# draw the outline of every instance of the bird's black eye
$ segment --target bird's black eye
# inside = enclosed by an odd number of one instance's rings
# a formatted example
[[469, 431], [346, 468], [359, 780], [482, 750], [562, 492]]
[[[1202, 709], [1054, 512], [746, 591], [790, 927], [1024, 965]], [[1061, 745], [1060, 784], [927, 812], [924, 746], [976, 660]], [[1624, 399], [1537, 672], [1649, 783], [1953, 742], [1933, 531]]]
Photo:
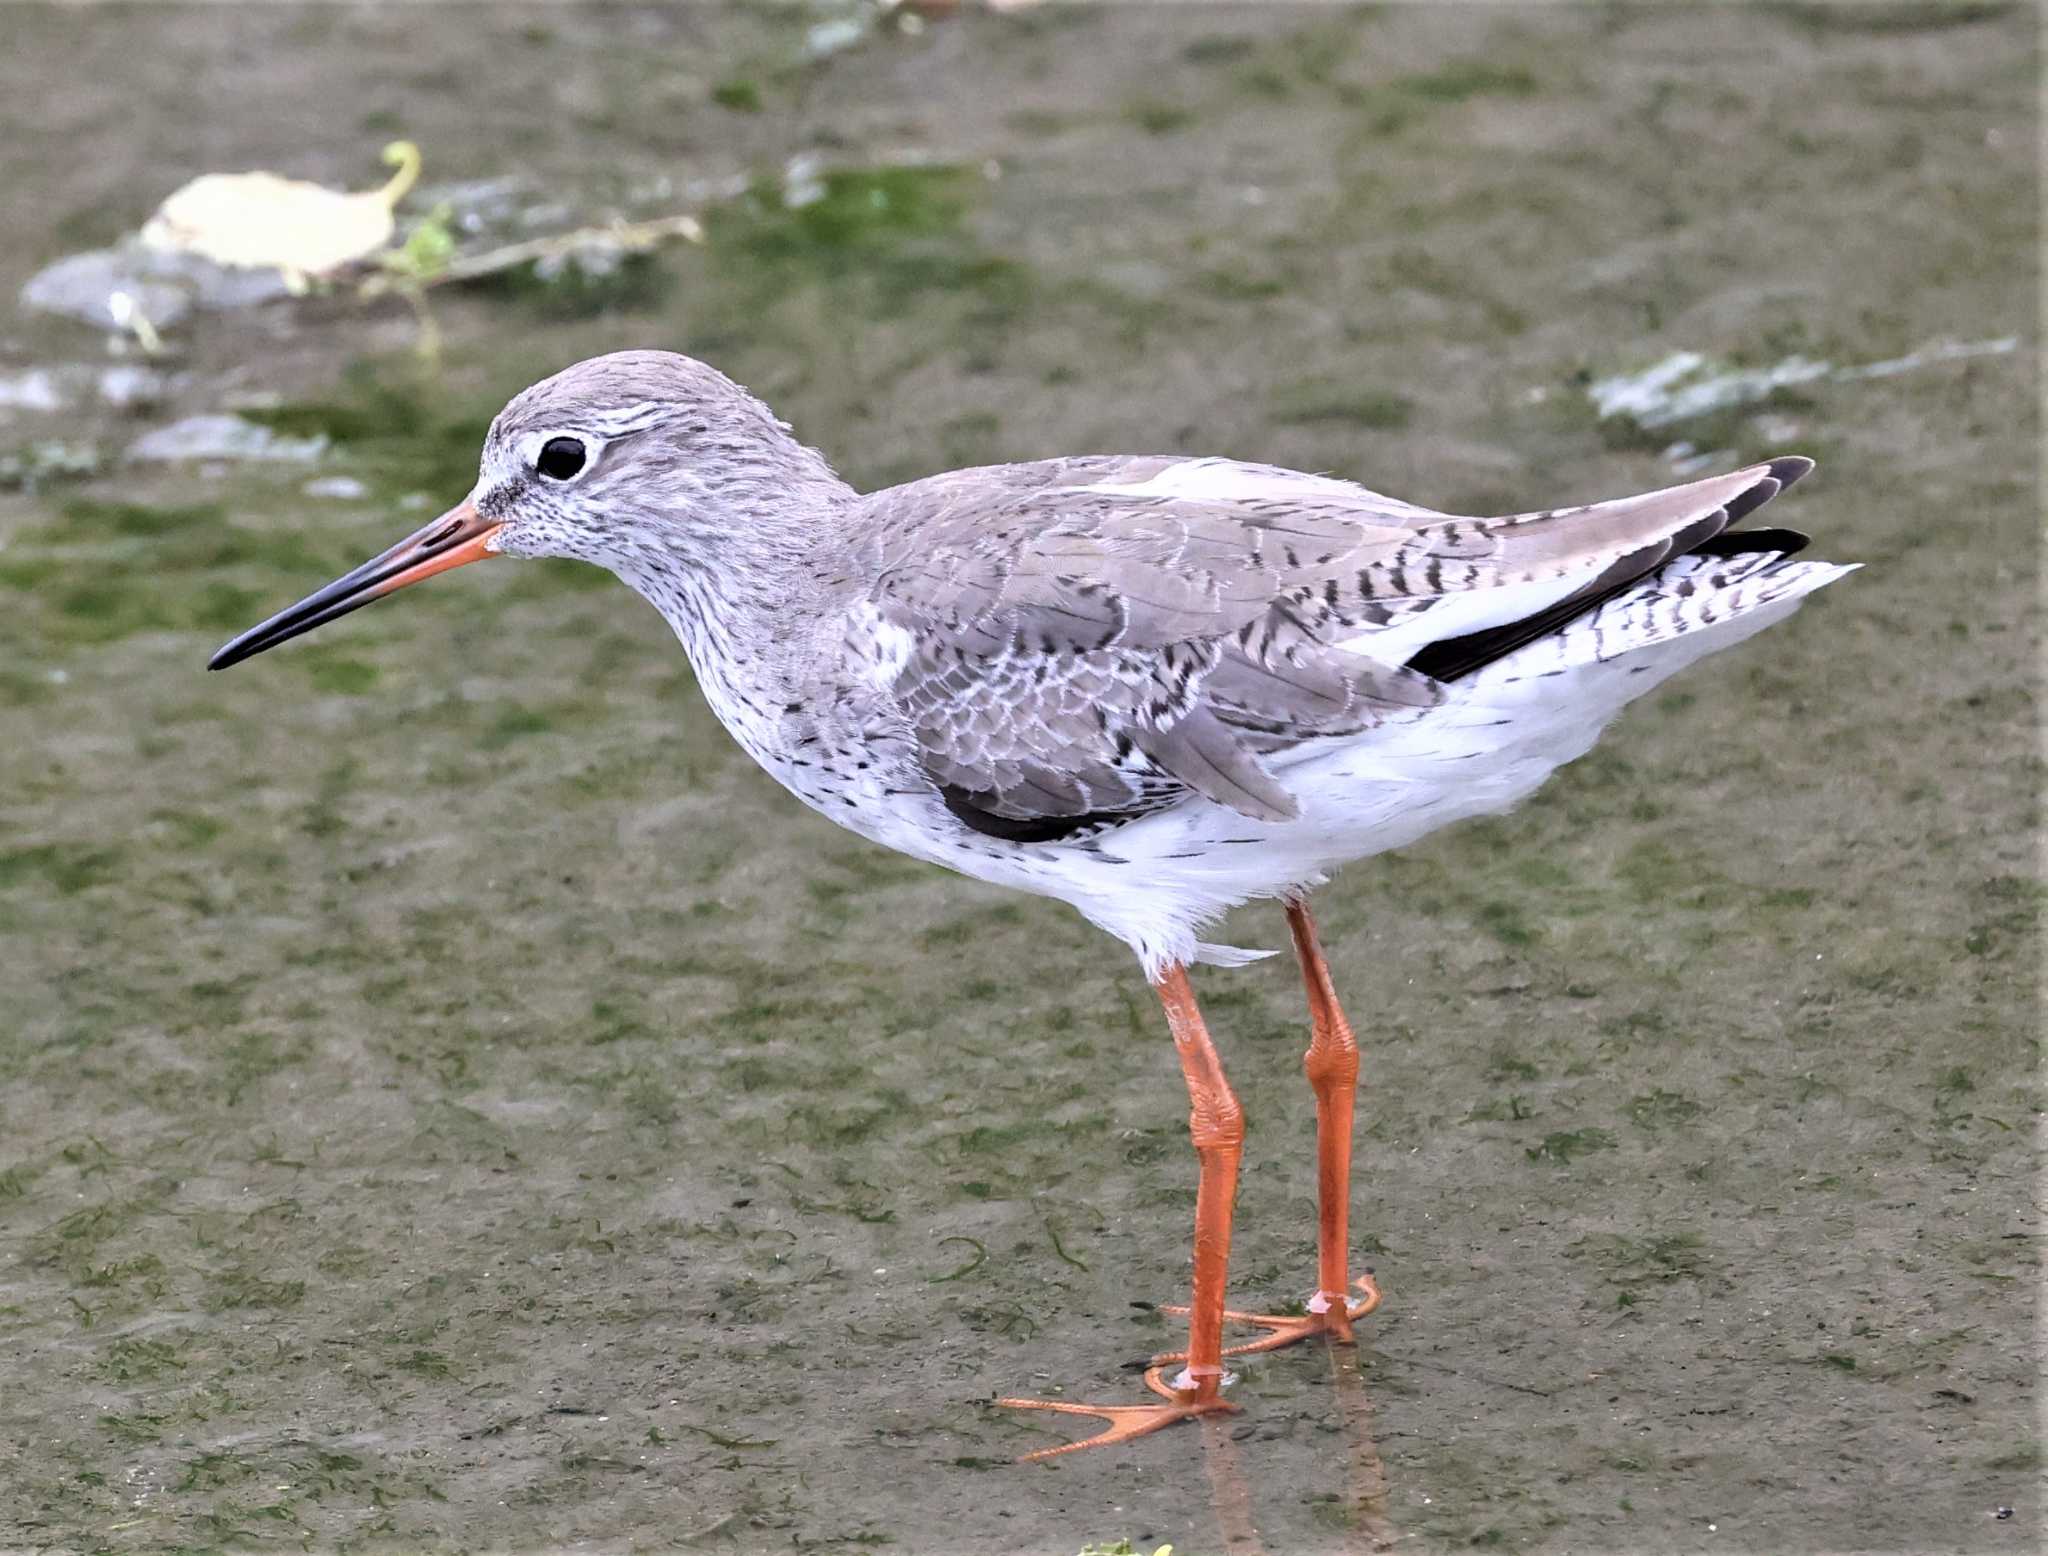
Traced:
[[578, 438], [564, 436], [549, 439], [539, 452], [536, 467], [540, 474], [553, 480], [569, 480], [582, 469], [586, 461], [585, 444]]

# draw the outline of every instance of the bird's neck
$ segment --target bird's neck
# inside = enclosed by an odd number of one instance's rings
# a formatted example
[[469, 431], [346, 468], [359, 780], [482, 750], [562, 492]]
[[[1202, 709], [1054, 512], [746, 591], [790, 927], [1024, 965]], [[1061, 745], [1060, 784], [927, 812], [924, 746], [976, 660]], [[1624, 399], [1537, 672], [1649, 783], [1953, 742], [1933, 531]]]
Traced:
[[814, 456], [815, 466], [794, 469], [785, 461], [756, 479], [726, 471], [715, 502], [697, 509], [687, 533], [643, 548], [610, 563], [619, 577], [660, 611], [688, 652], [698, 679], [718, 714], [736, 732], [772, 719], [784, 702], [799, 695], [803, 679], [816, 668], [818, 644], [854, 603], [846, 524], [859, 496]]

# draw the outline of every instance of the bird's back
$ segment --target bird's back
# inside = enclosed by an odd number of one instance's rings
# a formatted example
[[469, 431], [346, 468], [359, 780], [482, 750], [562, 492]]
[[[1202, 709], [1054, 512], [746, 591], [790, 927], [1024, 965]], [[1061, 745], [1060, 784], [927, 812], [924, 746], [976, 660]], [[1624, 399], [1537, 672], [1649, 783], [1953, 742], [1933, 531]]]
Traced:
[[1259, 820], [1290, 820], [1298, 807], [1270, 770], [1305, 748], [1425, 713], [1445, 699], [1444, 685], [1560, 627], [1720, 533], [1809, 467], [1793, 459], [1619, 501], [1493, 518], [1448, 517], [1323, 477], [1222, 461], [1100, 457], [966, 470], [873, 495], [856, 515], [872, 606], [904, 643], [892, 690], [916, 727], [932, 774], [963, 818], [1042, 840], [1084, 817], [1088, 826], [1197, 794]]

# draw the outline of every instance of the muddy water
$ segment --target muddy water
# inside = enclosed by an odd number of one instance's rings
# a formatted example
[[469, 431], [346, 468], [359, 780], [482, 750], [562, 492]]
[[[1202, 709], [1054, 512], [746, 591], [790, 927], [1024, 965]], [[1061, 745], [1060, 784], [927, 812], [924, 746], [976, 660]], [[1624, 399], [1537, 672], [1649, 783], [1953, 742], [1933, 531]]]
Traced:
[[[413, 136], [442, 181], [518, 174], [579, 209], [782, 172], [803, 151], [840, 169], [813, 206], [734, 198], [706, 210], [710, 242], [594, 315], [521, 291], [443, 299], [439, 370], [412, 365], [410, 315], [323, 302], [183, 330], [163, 405], [5, 412], [0, 453], [58, 436], [112, 450], [173, 417], [254, 403], [280, 432], [333, 440], [316, 467], [128, 468], [0, 497], [0, 805], [0, 1546], [1075, 1551], [1092, 1540], [1198, 1551], [2029, 1549], [2041, 1541], [2028, 1193], [2038, 1123], [2033, 808], [2035, 25], [2024, 7], [1883, 7], [1111, 9], [955, 19], [804, 61], [812, 14], [611, 7], [11, 9], [0, 64], [0, 285], [118, 234], [194, 172], [260, 166], [362, 187], [385, 139]], [[483, 421], [508, 392], [578, 356], [635, 343], [694, 350], [757, 388], [858, 482], [1079, 449], [1199, 449], [1335, 471], [1455, 511], [1604, 495], [1670, 478], [1672, 442], [1732, 461], [1795, 448], [1822, 461], [1784, 517], [1867, 569], [1783, 627], [1673, 684], [1521, 812], [1353, 869], [1322, 897], [1326, 934], [1366, 1049], [1355, 1228], [1389, 1295], [1350, 1354], [1302, 1349], [1245, 1364], [1230, 1420], [1036, 1468], [1010, 1462], [1063, 1429], [989, 1407], [996, 1393], [1128, 1400], [1184, 1286], [1193, 1179], [1178, 1081], [1157, 1013], [1127, 956], [1060, 908], [947, 877], [837, 834], [755, 773], [711, 721], [661, 624], [600, 575], [552, 565], [473, 570], [220, 678], [197, 668], [223, 636], [381, 546], [467, 486]], [[1246, 1306], [1298, 1298], [1313, 1274], [1312, 1121], [1299, 993], [1279, 960], [1200, 982], [1251, 1122], [1232, 1289]], [[1871, 362], [2017, 334], [2018, 350], [1800, 386], [1650, 433], [1596, 418], [1583, 385], [1691, 349], [1733, 366]], [[0, 369], [104, 363], [89, 333], [25, 318], [0, 328]], [[1229, 939], [1281, 944], [1276, 915], [1245, 912]], [[308, 496], [309, 476], [355, 480], [361, 496]]]

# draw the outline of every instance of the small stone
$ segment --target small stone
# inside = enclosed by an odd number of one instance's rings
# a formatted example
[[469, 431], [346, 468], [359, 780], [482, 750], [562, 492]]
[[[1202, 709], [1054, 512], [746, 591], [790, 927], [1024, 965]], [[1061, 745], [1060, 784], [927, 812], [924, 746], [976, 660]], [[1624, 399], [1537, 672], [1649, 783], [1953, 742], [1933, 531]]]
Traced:
[[33, 368], [19, 374], [0, 378], [0, 409], [52, 412], [62, 409], [65, 402], [54, 375], [45, 368]]
[[98, 375], [96, 382], [97, 393], [104, 403], [120, 409], [132, 409], [157, 403], [163, 399], [168, 388], [168, 382], [164, 374], [148, 367], [131, 364], [106, 367]]
[[827, 191], [822, 175], [821, 160], [813, 153], [801, 153], [789, 160], [784, 171], [782, 196], [785, 209], [796, 210], [815, 203], [824, 198]]
[[821, 59], [840, 52], [857, 44], [866, 36], [869, 26], [868, 18], [863, 12], [818, 23], [810, 28], [806, 36], [805, 52], [811, 59]]
[[304, 494], [313, 497], [340, 500], [358, 500], [368, 495], [368, 488], [364, 483], [351, 477], [337, 475], [314, 478], [304, 483], [301, 488]]
[[111, 248], [69, 256], [41, 270], [24, 285], [19, 297], [24, 308], [70, 317], [106, 330], [127, 330], [130, 320], [119, 315], [112, 299], [121, 295], [158, 330], [175, 324], [189, 312], [193, 303], [187, 288], [175, 282], [150, 278], [147, 262]]
[[329, 446], [326, 436], [290, 437], [234, 415], [214, 414], [190, 417], [150, 431], [130, 446], [126, 457], [132, 461], [171, 462], [206, 460], [306, 462], [317, 458]]

